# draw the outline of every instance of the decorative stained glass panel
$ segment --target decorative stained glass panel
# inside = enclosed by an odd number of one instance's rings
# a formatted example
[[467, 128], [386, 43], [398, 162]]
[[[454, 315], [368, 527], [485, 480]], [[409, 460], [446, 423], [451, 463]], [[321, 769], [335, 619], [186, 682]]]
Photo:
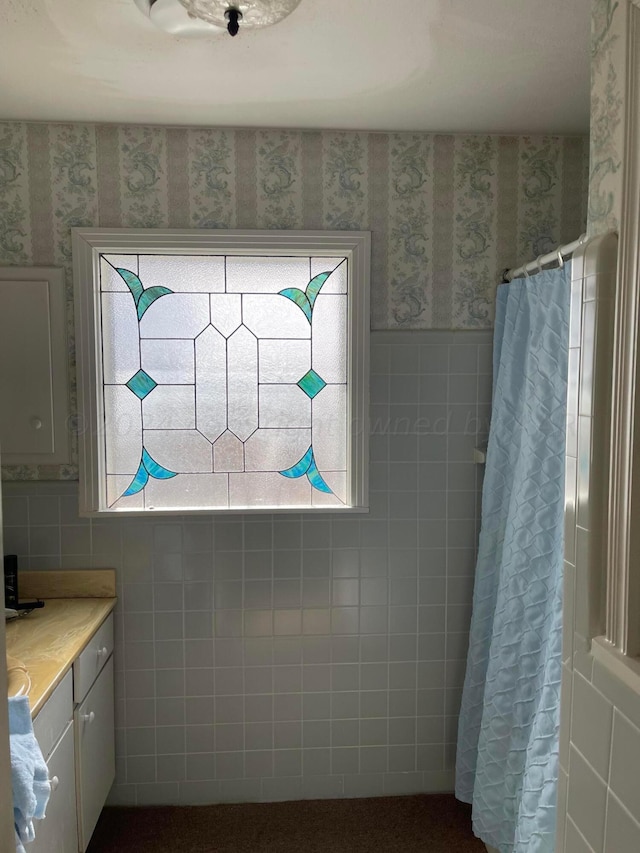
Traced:
[[130, 254], [100, 252], [99, 322], [102, 363], [99, 390], [103, 415], [102, 448], [104, 471], [101, 502], [106, 510], [343, 508], [349, 505], [349, 257], [211, 254]]

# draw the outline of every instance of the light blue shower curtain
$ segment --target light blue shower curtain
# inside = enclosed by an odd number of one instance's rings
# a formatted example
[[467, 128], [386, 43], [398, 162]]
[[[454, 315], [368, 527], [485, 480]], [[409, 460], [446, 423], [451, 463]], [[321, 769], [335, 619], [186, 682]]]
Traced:
[[473, 828], [477, 836], [503, 853], [552, 853], [555, 847], [561, 648], [564, 470], [570, 280], [569, 263], [564, 266], [498, 288], [495, 329], [493, 409], [483, 491], [482, 516], [467, 667], [459, 726], [456, 772], [456, 796], [473, 805]]

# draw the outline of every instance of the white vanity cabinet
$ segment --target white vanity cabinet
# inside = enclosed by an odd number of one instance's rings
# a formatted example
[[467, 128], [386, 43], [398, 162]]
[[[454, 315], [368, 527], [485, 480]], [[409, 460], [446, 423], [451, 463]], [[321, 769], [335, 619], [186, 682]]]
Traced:
[[74, 711], [74, 726], [76, 738], [76, 774], [79, 846], [80, 851], [84, 851], [88, 844], [115, 777], [114, 720], [114, 687], [113, 660], [111, 656], [83, 701]]
[[113, 615], [110, 615], [87, 643], [70, 670], [34, 719], [34, 732], [49, 768], [52, 790], [45, 820], [36, 823], [36, 839], [29, 847], [29, 853], [84, 853], [87, 847], [115, 776], [114, 687], [113, 656]]
[[29, 846], [30, 853], [73, 853], [78, 850], [78, 831], [76, 809], [76, 797], [72, 692], [72, 674], [70, 671], [34, 720], [34, 731], [48, 766], [52, 789], [45, 821], [36, 821], [36, 839]]

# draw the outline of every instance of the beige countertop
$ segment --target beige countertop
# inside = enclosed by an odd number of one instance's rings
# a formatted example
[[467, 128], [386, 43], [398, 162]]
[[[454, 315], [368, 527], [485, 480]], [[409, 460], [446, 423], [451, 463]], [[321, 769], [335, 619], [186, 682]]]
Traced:
[[[45, 600], [45, 607], [6, 624], [6, 646], [7, 654], [20, 661], [29, 674], [31, 685], [28, 693], [32, 716], [35, 717], [92, 636], [115, 607], [115, 582], [111, 593], [108, 597], [109, 588], [99, 591], [104, 597], [85, 597], [88, 591], [79, 586], [77, 592], [80, 597], [50, 598], [45, 594], [39, 596]], [[66, 583], [63, 593], [68, 596], [74, 595], [75, 590]], [[91, 574], [78, 572], [78, 582], [81, 574]]]

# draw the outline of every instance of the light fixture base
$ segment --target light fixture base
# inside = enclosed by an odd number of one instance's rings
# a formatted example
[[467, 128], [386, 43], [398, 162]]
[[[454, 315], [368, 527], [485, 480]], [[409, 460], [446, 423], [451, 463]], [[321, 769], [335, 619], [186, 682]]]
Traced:
[[243, 16], [241, 11], [232, 7], [225, 11], [225, 19], [228, 21], [227, 28], [229, 35], [236, 36], [239, 30], [239, 23]]
[[[295, 11], [301, 0], [178, 0], [186, 9], [190, 16], [205, 21], [218, 27], [225, 27], [232, 35], [229, 24], [233, 30], [241, 20], [242, 30], [269, 26], [279, 22]], [[237, 13], [237, 20], [231, 21], [236, 16], [232, 13]]]

